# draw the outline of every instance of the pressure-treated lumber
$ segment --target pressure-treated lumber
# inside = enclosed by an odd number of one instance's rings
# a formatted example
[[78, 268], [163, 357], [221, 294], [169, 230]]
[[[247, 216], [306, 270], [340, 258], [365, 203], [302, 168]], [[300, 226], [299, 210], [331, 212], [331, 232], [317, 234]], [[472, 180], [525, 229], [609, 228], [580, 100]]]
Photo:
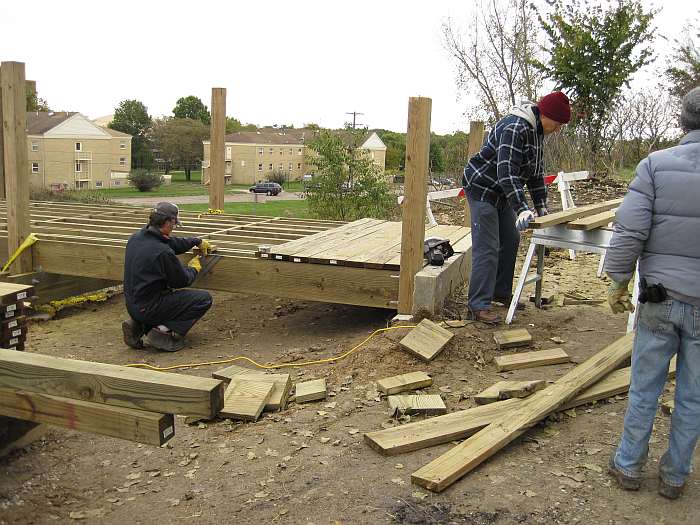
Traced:
[[402, 227], [398, 314], [412, 314], [413, 306], [414, 278], [416, 274], [423, 266], [423, 250], [426, 207], [430, 141], [431, 99], [422, 97], [410, 97], [409, 103], [406, 145], [404, 200], [402, 208]]
[[273, 382], [273, 389], [270, 397], [265, 405], [264, 410], [272, 411], [285, 410], [292, 385], [290, 374], [270, 374], [236, 365], [232, 365], [212, 373], [212, 377], [229, 382], [236, 377], [255, 379], [256, 381], [269, 382]]
[[327, 394], [326, 380], [322, 378], [320, 379], [297, 383], [295, 384], [295, 402], [300, 403], [325, 399]]
[[570, 361], [570, 356], [563, 350], [559, 348], [545, 350], [505, 355], [495, 357], [494, 360], [498, 371], [507, 371], [519, 369], [523, 369], [555, 364], [566, 363]]
[[[25, 79], [25, 63], [15, 62], [3, 62], [0, 66], [0, 85], [2, 112], [3, 155], [5, 187], [5, 197], [7, 201], [7, 230], [9, 255], [14, 253], [30, 233], [29, 196], [29, 171], [28, 162]], [[10, 267], [14, 273], [24, 273], [32, 270], [32, 261], [31, 250], [25, 250]]]
[[573, 230], [583, 230], [585, 231], [605, 226], [614, 221], [616, 215], [616, 211], [606, 211], [591, 216], [571, 221], [567, 223], [567, 228]]
[[631, 356], [633, 334], [628, 334], [596, 354], [557, 380], [554, 384], [524, 400], [518, 411], [511, 412], [493, 421], [486, 427], [412, 474], [412, 481], [432, 491], [440, 492], [449, 486], [523, 433], [529, 428], [574, 397], [581, 391], [612, 371]]
[[0, 388], [5, 388], [45, 394], [155, 412], [199, 416], [212, 419], [223, 406], [224, 387], [222, 381], [194, 376], [153, 371], [108, 364], [67, 359], [44, 355], [0, 349]]
[[422, 371], [416, 371], [408, 373], [384, 378], [377, 381], [377, 387], [379, 391], [387, 395], [397, 394], [401, 392], [418, 389], [432, 385], [433, 381], [431, 377], [426, 373]]
[[[526, 400], [513, 398], [510, 399], [455, 412], [443, 416], [368, 433], [364, 436], [367, 443], [383, 455], [396, 455], [450, 442], [468, 437], [509, 411], [518, 410]], [[631, 368], [624, 368], [610, 373], [605, 378], [586, 389], [573, 399], [557, 410], [565, 410], [627, 392], [630, 384]], [[669, 377], [675, 376], [675, 359], [669, 369]]]
[[81, 431], [95, 433], [152, 445], [159, 446], [166, 442], [174, 436], [174, 417], [169, 414], [164, 414], [58, 397], [50, 395], [0, 388], [0, 415]]
[[552, 213], [542, 217], [537, 217], [530, 223], [529, 228], [534, 229], [544, 228], [599, 214], [619, 206], [622, 201], [622, 198], [589, 205], [572, 208], [559, 212]]
[[232, 379], [226, 390], [224, 401], [224, 405], [220, 413], [220, 416], [229, 418], [256, 421], [260, 416], [272, 393], [274, 386], [272, 382], [261, 381], [239, 376]]
[[215, 88], [212, 88], [211, 105], [212, 109], [210, 129], [210, 153], [209, 176], [209, 208], [216, 210], [224, 210], [225, 154], [225, 137], [226, 114], [226, 88]]
[[532, 335], [525, 329], [512, 329], [508, 330], [502, 330], [494, 332], [494, 340], [497, 344], [498, 350], [502, 350], [515, 347], [530, 346], [532, 342]]
[[439, 354], [454, 336], [454, 334], [448, 330], [427, 319], [423, 319], [420, 323], [409, 332], [399, 343], [402, 348], [417, 357], [425, 361], [431, 361]]
[[481, 405], [512, 398], [524, 398], [539, 390], [544, 389], [547, 383], [543, 380], [528, 380], [524, 381], [500, 381], [491, 386], [474, 396], [475, 402]]
[[34, 286], [30, 285], [16, 284], [4, 282], [0, 282], [0, 305], [5, 305], [18, 302], [19, 301], [27, 300], [34, 295]]
[[433, 394], [417, 395], [390, 395], [387, 399], [389, 410], [392, 415], [397, 413], [404, 414], [438, 415], [447, 413], [447, 409], [440, 395]]

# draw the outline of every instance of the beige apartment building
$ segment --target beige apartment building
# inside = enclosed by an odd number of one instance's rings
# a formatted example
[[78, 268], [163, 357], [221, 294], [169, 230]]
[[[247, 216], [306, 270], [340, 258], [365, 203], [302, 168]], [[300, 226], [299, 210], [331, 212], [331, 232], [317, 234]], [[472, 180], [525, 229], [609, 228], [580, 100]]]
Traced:
[[87, 189], [121, 187], [128, 185], [127, 177], [131, 169], [131, 135], [98, 126], [79, 113], [61, 112], [28, 112], [27, 118], [30, 183], [32, 187], [55, 190], [70, 189]]
[[[316, 132], [308, 129], [292, 129], [280, 130], [267, 128], [262, 130], [232, 133], [225, 136], [225, 175], [227, 183], [252, 184], [265, 179], [274, 172], [282, 173], [288, 181], [300, 180], [304, 174], [313, 172], [313, 167], [305, 164], [306, 144], [312, 140]], [[364, 138], [360, 149], [366, 151], [383, 173], [385, 168], [386, 146], [375, 132], [370, 132]], [[206, 184], [209, 179], [210, 142], [205, 139], [202, 167], [202, 182]]]

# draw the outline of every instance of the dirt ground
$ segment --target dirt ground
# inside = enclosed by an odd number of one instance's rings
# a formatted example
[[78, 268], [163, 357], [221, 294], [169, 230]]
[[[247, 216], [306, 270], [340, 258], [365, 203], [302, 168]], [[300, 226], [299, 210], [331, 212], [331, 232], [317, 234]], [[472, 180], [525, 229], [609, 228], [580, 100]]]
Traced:
[[[666, 501], [656, 493], [656, 468], [667, 439], [670, 418], [658, 413], [642, 491], [623, 493], [605, 473], [607, 459], [621, 431], [627, 397], [620, 396], [558, 415], [535, 427], [440, 495], [411, 484], [410, 474], [453, 446], [449, 444], [393, 457], [383, 457], [363, 442], [363, 433], [402, 423], [387, 416], [386, 400], [375, 391], [377, 378], [423, 369], [434, 378], [434, 384], [423, 392], [442, 395], [450, 412], [474, 406], [471, 396], [501, 378], [554, 380], [576, 365], [558, 365], [498, 374], [492, 361], [496, 351], [491, 328], [472, 323], [453, 330], [455, 339], [431, 364], [419, 362], [397, 347], [406, 329], [397, 329], [374, 338], [357, 353], [333, 365], [309, 366], [291, 371], [294, 381], [326, 377], [330, 396], [324, 401], [290, 406], [283, 412], [267, 413], [256, 423], [213, 421], [189, 425], [177, 417], [175, 438], [160, 448], [61, 429], [49, 429], [41, 440], [0, 460], [0, 524], [86, 523], [234, 523], [347, 524], [399, 523], [416, 524], [606, 523], [697, 523], [695, 502], [700, 493], [697, 476], [691, 477], [685, 495], [677, 502]], [[128, 349], [121, 341], [120, 322], [126, 315], [122, 297], [61, 313], [56, 319], [31, 325], [28, 351], [65, 357], [121, 364], [143, 362], [165, 366], [244, 355], [262, 362], [292, 362], [334, 356], [360, 342], [375, 329], [385, 327], [391, 314], [383, 310], [216, 292], [214, 309], [192, 330], [188, 348], [174, 355]], [[527, 328], [533, 336], [535, 349], [562, 347], [579, 362], [625, 333], [626, 316], [613, 316], [604, 305], [551, 306], [539, 311], [529, 304], [513, 325]], [[552, 252], [547, 261], [545, 292], [577, 295], [592, 299], [604, 297], [606, 282], [595, 278], [597, 256], [580, 256], [569, 262], [566, 252]], [[449, 302], [449, 318], [465, 315], [463, 293]], [[218, 366], [206, 366], [179, 372], [208, 377]]]

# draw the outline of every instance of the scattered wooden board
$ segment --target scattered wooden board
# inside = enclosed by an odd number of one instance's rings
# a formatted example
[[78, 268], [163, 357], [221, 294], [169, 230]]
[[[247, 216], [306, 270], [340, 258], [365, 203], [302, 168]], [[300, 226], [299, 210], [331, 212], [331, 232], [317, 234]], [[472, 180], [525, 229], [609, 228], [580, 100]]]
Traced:
[[235, 419], [250, 420], [254, 421], [258, 419], [270, 397], [274, 386], [272, 382], [259, 381], [255, 379], [251, 379], [244, 377], [234, 377], [227, 388], [224, 398], [224, 405], [220, 413], [221, 416]]
[[615, 211], [606, 211], [604, 212], [587, 217], [575, 220], [567, 223], [567, 228], [574, 230], [582, 230], [586, 231], [608, 225], [609, 223], [614, 222], [616, 213]]
[[170, 415], [100, 404], [36, 393], [17, 391], [0, 387], [0, 415], [76, 430], [100, 434], [142, 443], [158, 446], [162, 445], [174, 436], [174, 416]]
[[229, 382], [235, 377], [241, 377], [252, 378], [261, 381], [268, 381], [273, 382], [274, 386], [272, 393], [264, 409], [268, 411], [272, 411], [285, 410], [292, 386], [292, 383], [290, 374], [270, 374], [260, 371], [243, 367], [238, 365], [232, 365], [214, 372], [211, 377]]
[[556, 225], [599, 214], [617, 207], [621, 204], [622, 198], [589, 205], [572, 208], [568, 210], [552, 213], [542, 217], [535, 218], [529, 225], [529, 229], [535, 229], [544, 228]]
[[295, 384], [295, 401], [299, 403], [325, 399], [327, 394], [326, 383], [325, 379], [319, 379]]
[[425, 361], [430, 361], [436, 357], [454, 336], [452, 332], [441, 327], [428, 319], [423, 319], [420, 323], [407, 334], [399, 343], [403, 349]]
[[499, 351], [505, 349], [524, 346], [530, 346], [532, 342], [532, 335], [525, 329], [512, 329], [508, 330], [501, 330], [494, 332], [494, 341], [497, 343]]
[[[502, 416], [509, 411], [518, 410], [527, 400], [514, 398], [455, 412], [429, 419], [368, 433], [364, 437], [366, 442], [373, 448], [384, 455], [390, 456], [413, 451], [466, 438]], [[589, 387], [573, 399], [557, 410], [565, 410], [627, 392], [629, 388], [631, 376], [631, 368], [625, 368], [610, 373], [602, 380]], [[669, 371], [669, 377], [675, 376], [675, 361], [672, 361]]]
[[494, 361], [498, 371], [506, 371], [529, 368], [547, 365], [565, 363], [570, 361], [570, 356], [563, 350], [559, 348], [545, 350], [506, 355], [494, 357]]
[[432, 385], [433, 380], [428, 374], [422, 371], [416, 371], [405, 374], [384, 378], [377, 381], [378, 390], [386, 395], [391, 395], [410, 390], [414, 390]]
[[523, 433], [550, 413], [556, 410], [581, 391], [612, 371], [631, 356], [633, 334], [628, 334], [596, 354], [557, 380], [554, 384], [524, 400], [518, 411], [512, 411], [495, 420], [486, 427], [412, 474], [412, 481], [432, 491], [440, 492], [449, 486]]
[[480, 405], [491, 403], [502, 400], [513, 398], [524, 398], [539, 390], [544, 389], [547, 383], [543, 380], [532, 380], [530, 381], [500, 381], [489, 387], [480, 393], [474, 396], [475, 402]]
[[387, 399], [391, 415], [395, 414], [397, 411], [402, 414], [412, 414], [435, 415], [445, 414], [447, 409], [440, 395], [390, 395]]
[[155, 412], [199, 416], [212, 419], [223, 406], [224, 385], [221, 381], [189, 375], [161, 372], [129, 367], [61, 358], [33, 353], [0, 349], [0, 388], [5, 388], [45, 394]]

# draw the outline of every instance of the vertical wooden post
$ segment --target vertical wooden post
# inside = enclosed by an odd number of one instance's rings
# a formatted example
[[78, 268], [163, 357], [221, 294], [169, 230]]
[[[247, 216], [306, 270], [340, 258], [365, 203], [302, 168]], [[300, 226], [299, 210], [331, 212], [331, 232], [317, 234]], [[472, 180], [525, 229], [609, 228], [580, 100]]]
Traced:
[[[3, 62], [0, 66], [0, 91], [2, 95], [2, 123], [5, 185], [7, 216], [8, 246], [8, 257], [15, 251], [30, 233], [29, 198], [29, 181], [25, 78], [25, 64], [18, 62]], [[32, 259], [31, 250], [27, 250], [13, 263], [11, 272], [16, 273], [24, 273], [32, 271]]]
[[410, 97], [409, 102], [406, 148], [404, 201], [402, 211], [402, 228], [398, 314], [412, 315], [415, 274], [423, 267], [423, 256], [429, 159], [430, 139], [431, 109], [432, 102], [430, 98], [418, 97]]
[[[468, 146], [467, 155], [469, 159], [479, 152], [483, 144], [484, 124], [482, 121], [471, 121], [470, 126]], [[471, 219], [470, 208], [468, 198], [465, 197], [464, 226], [471, 227]]]
[[2, 100], [3, 98], [1, 85], [0, 87], [0, 199], [5, 199], [6, 195], [5, 188], [4, 159], [4, 140], [3, 121]]
[[219, 210], [224, 208], [224, 203], [225, 141], [224, 137], [225, 133], [226, 119], [226, 88], [212, 88], [212, 100], [211, 104], [212, 110], [210, 132], [210, 152], [209, 175], [209, 208]]

